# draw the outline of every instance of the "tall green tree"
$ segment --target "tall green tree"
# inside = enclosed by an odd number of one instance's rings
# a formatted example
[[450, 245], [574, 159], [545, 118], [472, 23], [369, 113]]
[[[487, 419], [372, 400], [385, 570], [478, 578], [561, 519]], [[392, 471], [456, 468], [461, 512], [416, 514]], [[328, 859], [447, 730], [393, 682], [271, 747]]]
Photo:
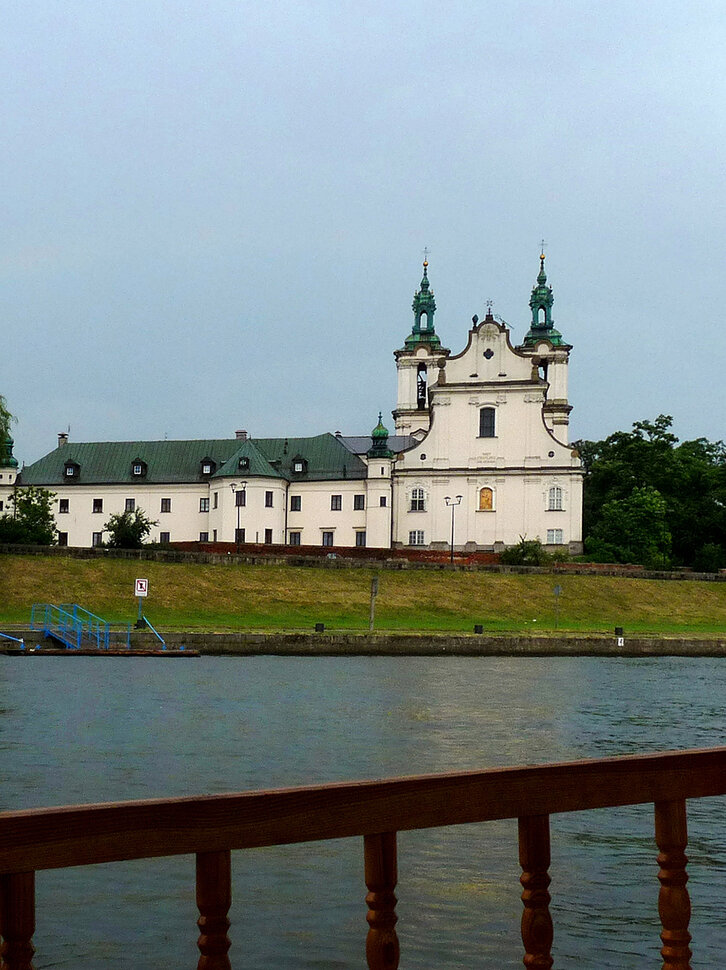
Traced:
[[7, 514], [0, 517], [0, 542], [40, 545], [53, 545], [57, 538], [53, 508], [54, 493], [47, 489], [33, 486], [16, 489], [10, 498], [13, 508], [12, 514]]
[[670, 556], [672, 539], [667, 522], [667, 506], [665, 500], [653, 486], [635, 487], [628, 497], [609, 500], [602, 507], [598, 521], [585, 541], [585, 550], [600, 561], [641, 564], [649, 568], [667, 568], [670, 564]]
[[[726, 448], [721, 441], [709, 442], [705, 437], [680, 443], [671, 430], [672, 417], [660, 414], [655, 420], [636, 421], [631, 432], [619, 431], [599, 442], [584, 441], [577, 444], [586, 472], [584, 491], [584, 533], [589, 554], [600, 559], [606, 554], [602, 546], [587, 542], [588, 537], [604, 542], [602, 522], [608, 503], [630, 499], [636, 489], [654, 488], [665, 502], [665, 523], [671, 538], [670, 555], [674, 564], [694, 566], [717, 562], [722, 554], [726, 560]], [[652, 546], [647, 543], [633, 561], [643, 561], [653, 554]], [[612, 522], [613, 507], [607, 509], [608, 524]], [[629, 543], [629, 554], [634, 556], [637, 550]], [[614, 506], [626, 512], [630, 506]]]

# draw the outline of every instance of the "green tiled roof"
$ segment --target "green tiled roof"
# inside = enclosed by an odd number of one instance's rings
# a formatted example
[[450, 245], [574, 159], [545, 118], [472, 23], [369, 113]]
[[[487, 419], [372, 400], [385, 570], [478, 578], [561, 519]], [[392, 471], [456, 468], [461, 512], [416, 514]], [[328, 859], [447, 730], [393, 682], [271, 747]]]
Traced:
[[[166, 484], [204, 482], [210, 478], [201, 471], [204, 460], [214, 462], [214, 476], [283, 478], [289, 480], [334, 480], [342, 478], [361, 479], [367, 476], [366, 464], [349, 451], [332, 433], [306, 438], [240, 439], [67, 443], [22, 470], [18, 484], [52, 486], [67, 484]], [[305, 459], [305, 472], [297, 475], [291, 471], [292, 460], [297, 457]], [[131, 467], [138, 462], [143, 462], [147, 470], [143, 477], [133, 476]], [[78, 475], [70, 480], [64, 470], [68, 462], [78, 465]], [[249, 468], [240, 470], [239, 458], [248, 458]]]

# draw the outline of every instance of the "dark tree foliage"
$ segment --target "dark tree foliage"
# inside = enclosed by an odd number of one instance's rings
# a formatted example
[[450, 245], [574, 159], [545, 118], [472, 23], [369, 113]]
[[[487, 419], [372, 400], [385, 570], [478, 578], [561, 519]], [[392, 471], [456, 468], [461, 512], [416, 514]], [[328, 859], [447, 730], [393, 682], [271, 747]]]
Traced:
[[538, 539], [529, 540], [521, 535], [519, 543], [503, 550], [500, 555], [499, 560], [502, 564], [513, 565], [525, 565], [538, 566], [548, 564], [552, 559]]
[[[726, 566], [726, 448], [722, 441], [710, 442], [704, 438], [681, 442], [671, 431], [672, 417], [660, 414], [654, 421], [636, 421], [631, 432], [617, 432], [600, 442], [582, 441], [577, 443], [586, 472], [584, 491], [584, 532], [586, 553], [596, 559], [614, 558], [619, 562], [636, 561], [648, 565], [680, 565], [714, 569]], [[645, 497], [643, 489], [655, 490], [665, 503], [663, 515], [657, 511], [660, 507], [652, 491]], [[618, 515], [622, 517], [623, 540], [618, 542]], [[626, 528], [634, 528], [639, 537], [625, 536]], [[651, 502], [651, 511], [642, 509]]]
[[110, 534], [106, 546], [113, 548], [140, 548], [152, 527], [159, 523], [150, 520], [141, 509], [137, 508], [133, 511], [125, 511], [119, 514], [113, 514], [105, 524], [104, 529]]
[[8, 409], [6, 401], [4, 397], [0, 394], [0, 443], [1, 443], [10, 436], [10, 429], [11, 425], [15, 419]]
[[28, 486], [16, 490], [10, 498], [13, 508], [13, 513], [0, 516], [0, 542], [39, 545], [52, 545], [57, 539], [53, 509], [55, 494], [47, 489], [33, 486]]

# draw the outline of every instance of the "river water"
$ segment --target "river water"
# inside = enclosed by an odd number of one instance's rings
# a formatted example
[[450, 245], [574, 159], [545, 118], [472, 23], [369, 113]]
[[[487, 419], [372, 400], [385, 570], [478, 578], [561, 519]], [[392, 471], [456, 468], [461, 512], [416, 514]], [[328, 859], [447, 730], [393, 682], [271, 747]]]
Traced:
[[[235, 658], [165, 659], [0, 657], [0, 799], [2, 809], [205, 793], [601, 756], [724, 744], [726, 667], [719, 659], [517, 658]], [[516, 820], [399, 834], [399, 925], [403, 970], [522, 967]], [[36, 967], [84, 970], [197, 966], [193, 857], [182, 857], [37, 873]], [[552, 870], [555, 967], [618, 968], [660, 967], [656, 856], [651, 805], [552, 817]], [[326, 970], [364, 967], [365, 914], [361, 839], [233, 853], [232, 967]], [[720, 967], [726, 936], [722, 915], [726, 865], [726, 801], [708, 798], [688, 805], [694, 968]]]

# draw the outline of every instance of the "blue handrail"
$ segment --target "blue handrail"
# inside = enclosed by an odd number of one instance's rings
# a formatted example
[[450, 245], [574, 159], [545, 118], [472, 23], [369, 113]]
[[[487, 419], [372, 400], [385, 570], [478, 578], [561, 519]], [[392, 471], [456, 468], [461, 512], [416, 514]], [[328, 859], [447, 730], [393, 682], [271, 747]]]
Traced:
[[25, 646], [23, 638], [17, 638], [7, 634], [0, 633], [0, 638], [3, 638], [21, 644], [21, 647], [24, 649]]
[[141, 616], [146, 625], [162, 644], [162, 649], [165, 650], [167, 649], [165, 641], [158, 632], [152, 625], [145, 616]]
[[51, 604], [34, 604], [31, 611], [31, 630], [42, 630], [46, 638], [51, 637], [58, 640], [70, 649], [79, 649], [84, 646], [99, 650], [103, 649], [108, 650], [112, 640], [130, 648], [130, 624], [121, 625], [121, 630], [112, 631], [110, 623], [76, 604], [63, 604], [59, 606]]

